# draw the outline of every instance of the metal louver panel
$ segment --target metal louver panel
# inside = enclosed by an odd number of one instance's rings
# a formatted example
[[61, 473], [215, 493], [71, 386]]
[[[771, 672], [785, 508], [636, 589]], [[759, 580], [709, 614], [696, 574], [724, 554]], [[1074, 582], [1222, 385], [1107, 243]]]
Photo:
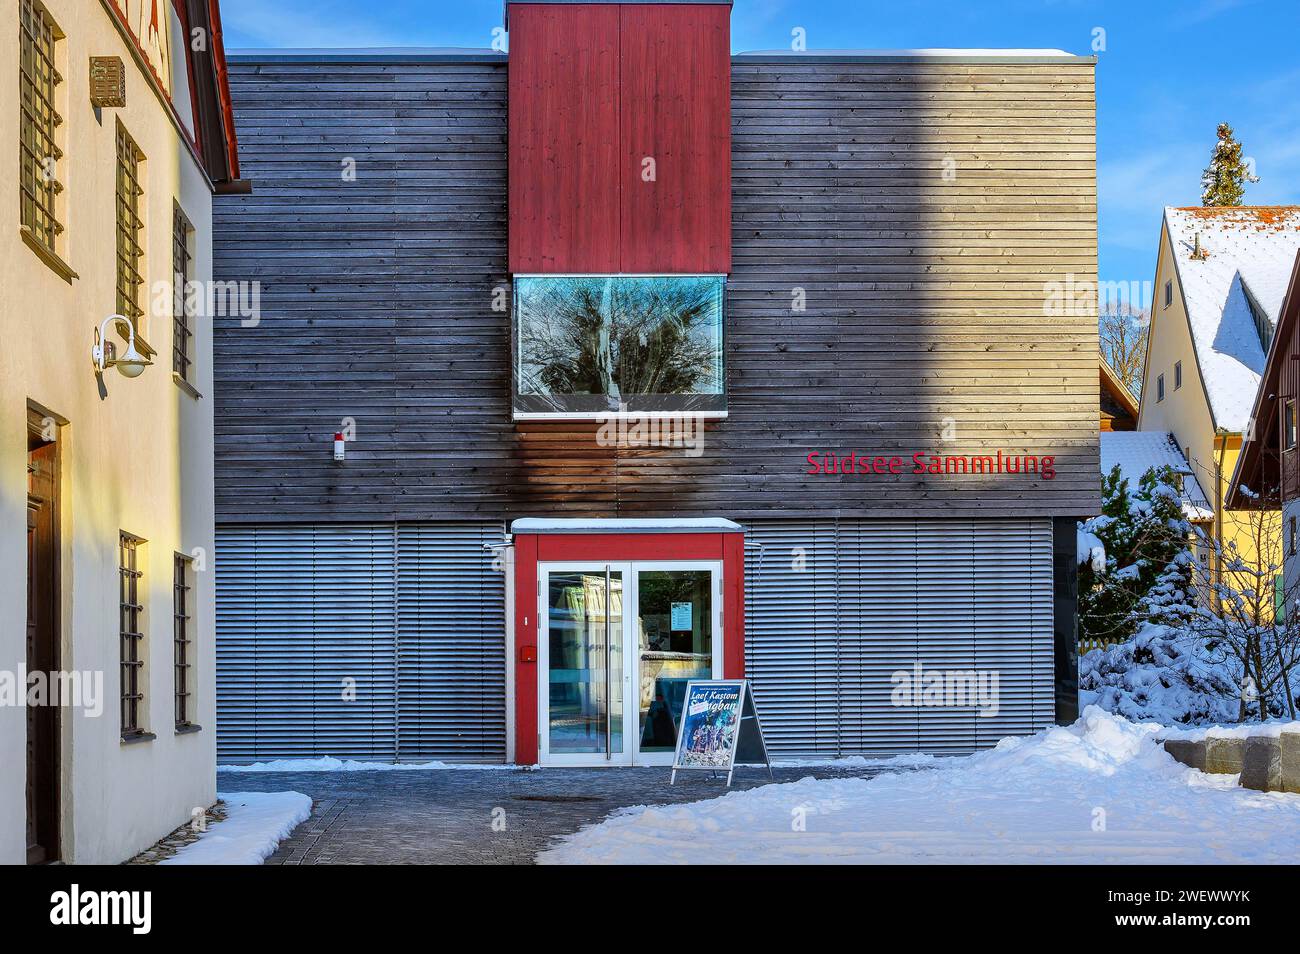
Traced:
[[503, 542], [502, 525], [444, 523], [398, 525], [398, 735], [400, 760], [443, 758], [504, 760], [505, 753], [505, 580], [501, 562], [484, 545]]
[[[968, 753], [1007, 735], [1030, 733], [1050, 723], [1053, 718], [1051, 521], [967, 520], [872, 520], [756, 521], [748, 526], [746, 614], [746, 664], [772, 751], [785, 755], [884, 755], [918, 751], [940, 754]], [[981, 716], [976, 705], [894, 706], [895, 672], [913, 673], [918, 662], [923, 669], [999, 674], [998, 714]]]
[[468, 524], [223, 527], [217, 531], [217, 738], [219, 759], [229, 762], [324, 755], [371, 760], [434, 758], [501, 760], [504, 756], [504, 576], [491, 568], [492, 556], [482, 545], [503, 539], [502, 524]]
[[[326, 755], [371, 759], [392, 759], [395, 753], [394, 602], [392, 527], [358, 526], [286, 527], [224, 529], [217, 534], [217, 729], [219, 758], [238, 760]], [[355, 700], [344, 692], [354, 686]]]

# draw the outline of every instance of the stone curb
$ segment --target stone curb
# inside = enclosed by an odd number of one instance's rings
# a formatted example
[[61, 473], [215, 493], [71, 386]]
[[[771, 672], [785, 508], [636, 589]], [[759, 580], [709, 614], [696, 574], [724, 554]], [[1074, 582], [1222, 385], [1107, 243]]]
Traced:
[[1174, 739], [1162, 740], [1162, 745], [1175, 760], [1190, 767], [1212, 774], [1240, 774], [1240, 786], [1259, 791], [1280, 791], [1300, 793], [1300, 732], [1282, 731], [1279, 736], [1252, 736], [1244, 738], [1209, 737], [1200, 741]]

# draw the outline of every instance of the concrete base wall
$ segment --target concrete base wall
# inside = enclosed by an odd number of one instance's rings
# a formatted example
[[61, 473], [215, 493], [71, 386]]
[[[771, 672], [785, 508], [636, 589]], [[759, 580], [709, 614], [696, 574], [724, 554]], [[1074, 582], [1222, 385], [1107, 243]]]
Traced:
[[1260, 736], [1245, 738], [1209, 738], [1202, 741], [1166, 740], [1162, 743], [1168, 753], [1181, 763], [1211, 774], [1239, 774], [1241, 787], [1262, 791], [1280, 791], [1300, 793], [1300, 732], [1283, 732], [1278, 736]]

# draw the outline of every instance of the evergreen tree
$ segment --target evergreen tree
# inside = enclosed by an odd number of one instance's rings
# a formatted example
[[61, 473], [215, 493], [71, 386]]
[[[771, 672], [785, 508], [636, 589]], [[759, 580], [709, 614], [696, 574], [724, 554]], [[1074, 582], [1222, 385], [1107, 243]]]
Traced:
[[1149, 469], [1132, 490], [1116, 465], [1102, 480], [1103, 514], [1083, 523], [1082, 528], [1099, 538], [1106, 549], [1105, 571], [1099, 572], [1088, 562], [1079, 567], [1079, 629], [1082, 642], [1119, 643], [1131, 638], [1139, 622], [1150, 612], [1145, 603], [1157, 587], [1184, 589], [1189, 572], [1186, 562], [1191, 527], [1183, 512], [1180, 495], [1175, 488], [1175, 475], [1171, 468]]
[[1241, 206], [1245, 182], [1255, 183], [1259, 181], [1258, 177], [1251, 174], [1242, 157], [1242, 145], [1234, 139], [1232, 127], [1226, 123], [1220, 123], [1217, 128], [1217, 140], [1209, 166], [1204, 170], [1202, 178], [1202, 206]]

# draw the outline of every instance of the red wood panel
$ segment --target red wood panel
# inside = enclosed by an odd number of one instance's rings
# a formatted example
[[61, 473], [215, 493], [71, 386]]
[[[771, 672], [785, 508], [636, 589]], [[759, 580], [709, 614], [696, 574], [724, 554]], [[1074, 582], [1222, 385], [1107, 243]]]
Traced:
[[[622, 271], [629, 273], [727, 273], [731, 262], [730, 73], [729, 5], [640, 4], [621, 7], [620, 37], [622, 196]], [[654, 158], [655, 180], [646, 182], [642, 173], [645, 158]]]
[[[514, 540], [514, 581], [515, 703], [515, 763], [529, 766], [538, 762], [538, 690], [539, 674], [537, 662], [537, 562], [537, 535], [517, 535]], [[524, 656], [531, 656], [531, 661], [524, 662]]]
[[576, 533], [538, 535], [537, 561], [542, 562], [577, 561], [696, 560], [719, 560], [723, 558], [722, 534], [712, 533]]
[[509, 271], [514, 272], [617, 272], [619, 268], [619, 221], [618, 84], [619, 6], [611, 4], [524, 4], [510, 6], [510, 48], [508, 68], [508, 161]]
[[742, 534], [726, 534], [723, 541], [724, 585], [723, 627], [724, 633], [723, 660], [723, 678], [732, 679], [744, 678], [744, 538]]

